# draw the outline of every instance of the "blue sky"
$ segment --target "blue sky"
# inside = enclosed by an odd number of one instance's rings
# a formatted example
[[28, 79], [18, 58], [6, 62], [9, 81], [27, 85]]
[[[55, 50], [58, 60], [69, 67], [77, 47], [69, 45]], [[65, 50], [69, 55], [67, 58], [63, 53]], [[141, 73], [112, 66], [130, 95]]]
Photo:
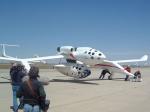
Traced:
[[7, 48], [7, 53], [14, 56], [23, 57], [30, 57], [35, 54], [39, 54], [40, 56], [51, 55], [56, 54], [56, 49], [58, 46], [69, 45], [77, 47], [80, 46], [90, 46], [100, 50], [106, 54], [108, 58], [117, 59], [124, 58], [124, 59], [143, 56], [141, 55], [145, 54], [149, 54], [150, 48], [150, 1], [148, 0], [0, 0], [0, 43], [17, 44], [21, 46], [18, 48]]

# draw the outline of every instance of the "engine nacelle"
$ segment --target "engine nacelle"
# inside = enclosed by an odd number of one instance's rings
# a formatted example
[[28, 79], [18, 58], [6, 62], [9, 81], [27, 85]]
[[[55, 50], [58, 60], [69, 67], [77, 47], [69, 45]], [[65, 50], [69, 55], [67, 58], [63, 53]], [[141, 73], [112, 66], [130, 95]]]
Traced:
[[61, 46], [63, 47], [58, 47], [57, 50], [57, 52], [65, 54], [69, 54], [74, 51], [75, 51], [75, 48], [71, 46]]
[[81, 64], [68, 64], [64, 65], [56, 65], [55, 68], [61, 73], [65, 75], [73, 77], [79, 79], [80, 78], [84, 78], [90, 75], [91, 74], [91, 70], [85, 65]]

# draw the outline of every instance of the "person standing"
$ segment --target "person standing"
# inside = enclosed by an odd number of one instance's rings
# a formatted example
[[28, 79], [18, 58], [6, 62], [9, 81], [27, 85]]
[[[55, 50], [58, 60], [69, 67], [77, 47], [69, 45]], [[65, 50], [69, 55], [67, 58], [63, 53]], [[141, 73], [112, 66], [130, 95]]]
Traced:
[[26, 72], [24, 66], [23, 65], [14, 63], [10, 69], [11, 84], [12, 85], [13, 99], [13, 106], [10, 108], [13, 109], [14, 112], [18, 112], [16, 111], [18, 107], [18, 103], [17, 99], [16, 94], [22, 82], [22, 79], [25, 75], [26, 77]]
[[[131, 73], [131, 69], [128, 65], [125, 69], [127, 71], [130, 73]], [[127, 75], [126, 74], [125, 81], [129, 81], [129, 75]]]
[[39, 68], [34, 66], [32, 66], [29, 71], [28, 76], [29, 74], [29, 80], [22, 83], [22, 84], [19, 89], [17, 93], [17, 97], [21, 98], [22, 96], [23, 98], [24, 108], [24, 112], [40, 112], [40, 101], [44, 101], [46, 97], [46, 94], [43, 86], [37, 79], [39, 76]]

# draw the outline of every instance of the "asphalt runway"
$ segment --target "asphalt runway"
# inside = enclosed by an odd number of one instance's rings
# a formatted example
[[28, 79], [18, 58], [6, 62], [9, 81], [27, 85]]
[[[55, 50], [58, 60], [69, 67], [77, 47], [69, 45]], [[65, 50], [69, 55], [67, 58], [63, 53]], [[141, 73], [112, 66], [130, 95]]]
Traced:
[[[140, 68], [142, 75], [143, 82], [139, 82], [125, 81], [124, 80], [125, 75], [121, 74], [117, 74], [114, 76], [114, 80], [98, 80], [99, 74], [100, 74], [100, 70], [96, 69], [92, 69], [92, 75], [84, 79], [80, 80], [75, 80], [72, 78], [65, 76], [54, 70], [52, 70], [44, 69], [40, 70], [40, 75], [49, 78], [50, 82], [49, 86], [45, 86], [45, 89], [47, 94], [47, 98], [51, 100], [51, 103], [50, 108], [48, 112], [149, 112], [150, 110], [150, 68]], [[10, 105], [12, 105], [12, 95], [11, 86], [8, 79], [9, 79], [9, 70], [5, 69], [0, 69], [0, 82], [0, 112], [11, 112]], [[135, 67], [133, 70], [132, 68], [132, 73], [136, 70], [137, 70]], [[3, 78], [5, 77], [6, 79]]]

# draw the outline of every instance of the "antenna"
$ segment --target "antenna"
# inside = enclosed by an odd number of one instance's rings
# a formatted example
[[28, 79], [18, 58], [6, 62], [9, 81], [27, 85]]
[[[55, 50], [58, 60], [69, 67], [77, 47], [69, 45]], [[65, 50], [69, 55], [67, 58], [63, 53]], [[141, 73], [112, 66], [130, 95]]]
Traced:
[[10, 56], [6, 55], [6, 51], [5, 48], [6, 46], [11, 47], [19, 47], [19, 45], [15, 45], [5, 44], [0, 44], [1, 47], [2, 45], [2, 56], [4, 57], [8, 57]]

